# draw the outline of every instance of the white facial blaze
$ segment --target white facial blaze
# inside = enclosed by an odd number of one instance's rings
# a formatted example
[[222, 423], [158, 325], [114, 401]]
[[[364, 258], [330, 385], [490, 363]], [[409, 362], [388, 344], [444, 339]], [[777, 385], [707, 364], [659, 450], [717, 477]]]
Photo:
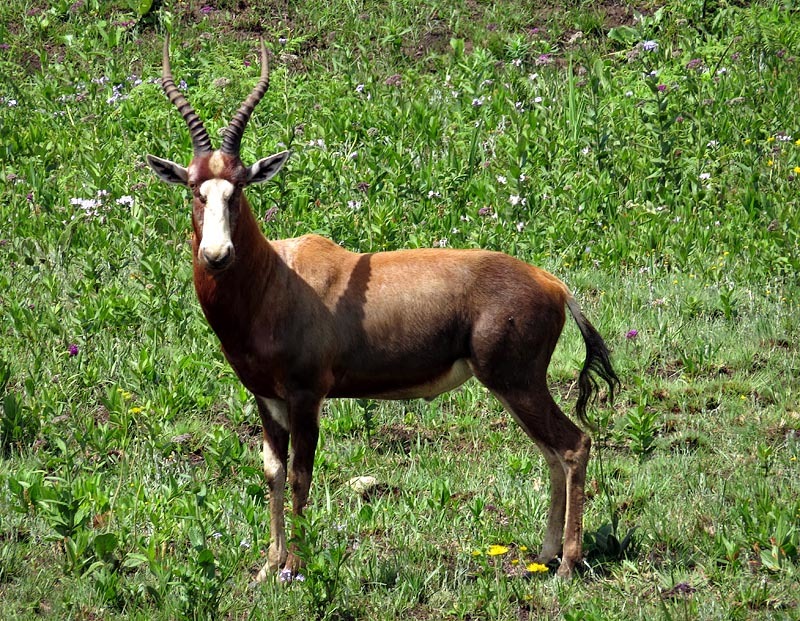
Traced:
[[206, 198], [202, 231], [202, 238], [199, 249], [200, 253], [207, 258], [213, 260], [223, 258], [228, 255], [232, 248], [228, 201], [234, 190], [234, 185], [224, 179], [211, 179], [202, 183], [199, 189], [200, 195]]

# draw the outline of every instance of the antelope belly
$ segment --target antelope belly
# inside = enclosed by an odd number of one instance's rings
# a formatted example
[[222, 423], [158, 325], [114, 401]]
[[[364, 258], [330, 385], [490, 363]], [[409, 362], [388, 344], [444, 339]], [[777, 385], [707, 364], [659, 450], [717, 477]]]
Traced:
[[458, 359], [447, 372], [437, 376], [426, 382], [378, 393], [370, 396], [377, 399], [409, 399], [422, 398], [430, 400], [461, 385], [473, 375], [469, 362], [465, 359]]

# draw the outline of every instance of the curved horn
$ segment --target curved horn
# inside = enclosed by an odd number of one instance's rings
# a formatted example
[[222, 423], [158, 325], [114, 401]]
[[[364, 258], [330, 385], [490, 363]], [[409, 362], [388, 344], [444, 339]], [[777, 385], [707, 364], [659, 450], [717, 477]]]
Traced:
[[269, 71], [267, 57], [267, 52], [263, 37], [260, 38], [261, 57], [261, 77], [253, 90], [235, 114], [224, 134], [221, 148], [221, 152], [231, 155], [238, 156], [240, 152], [240, 146], [244, 130], [255, 107], [262, 98], [269, 87]]
[[162, 88], [172, 104], [178, 108], [189, 128], [195, 155], [210, 152], [212, 148], [210, 138], [202, 122], [187, 100], [176, 87], [172, 75], [169, 57], [169, 48], [170, 36], [167, 31], [164, 45], [162, 65]]

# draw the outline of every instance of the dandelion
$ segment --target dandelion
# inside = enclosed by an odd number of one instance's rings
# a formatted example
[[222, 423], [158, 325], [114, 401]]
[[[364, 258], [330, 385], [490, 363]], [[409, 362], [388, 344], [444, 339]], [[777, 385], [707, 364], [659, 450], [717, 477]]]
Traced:
[[77, 356], [79, 352], [79, 347], [75, 344], [73, 343], [68, 345], [68, 353], [70, 357], [72, 357]]
[[642, 42], [641, 46], [644, 51], [651, 52], [657, 52], [659, 49], [659, 45], [657, 41], [653, 40], [649, 40]]
[[130, 414], [135, 414], [133, 415], [140, 414], [143, 410], [143, 408], [139, 406], [134, 406], [128, 410]]
[[796, 166], [792, 169], [794, 174], [799, 175], [800, 175], [800, 166]]
[[509, 552], [509, 548], [505, 546], [501, 545], [494, 544], [489, 546], [487, 553], [488, 556], [498, 556], [503, 555]]
[[626, 333], [625, 338], [628, 340], [634, 340], [638, 337], [638, 333], [639, 334], [637, 329], [631, 329]]
[[536, 562], [533, 562], [526, 565], [526, 571], [533, 573], [540, 573], [547, 572], [548, 570], [547, 566]]

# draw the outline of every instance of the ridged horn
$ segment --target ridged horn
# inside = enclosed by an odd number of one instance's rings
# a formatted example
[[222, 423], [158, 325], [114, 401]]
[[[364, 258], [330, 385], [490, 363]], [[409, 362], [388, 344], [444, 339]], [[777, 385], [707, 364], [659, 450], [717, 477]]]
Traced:
[[200, 118], [176, 86], [174, 82], [171, 70], [169, 56], [170, 36], [167, 32], [164, 44], [162, 66], [162, 88], [172, 104], [177, 107], [187, 124], [190, 132], [195, 156], [212, 151], [211, 140]]
[[225, 131], [221, 148], [221, 152], [235, 156], [239, 156], [242, 137], [245, 128], [255, 107], [265, 94], [269, 86], [269, 70], [267, 58], [267, 52], [263, 37], [260, 40], [261, 62], [261, 77], [253, 90], [235, 114]]

